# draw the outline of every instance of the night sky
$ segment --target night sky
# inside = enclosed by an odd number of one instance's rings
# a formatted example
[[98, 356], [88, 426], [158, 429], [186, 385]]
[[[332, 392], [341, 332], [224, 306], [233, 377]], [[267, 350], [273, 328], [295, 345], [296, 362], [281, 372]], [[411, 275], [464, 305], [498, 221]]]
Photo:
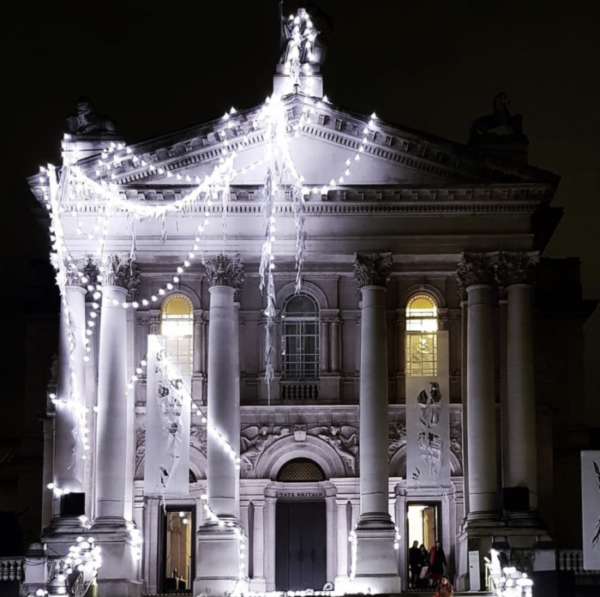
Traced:
[[[554, 205], [566, 207], [565, 215], [544, 255], [554, 257], [581, 256], [585, 298], [600, 298], [600, 57], [600, 3], [596, 0], [319, 0], [319, 4], [334, 17], [335, 28], [324, 70], [325, 92], [335, 104], [366, 114], [376, 111], [383, 119], [465, 143], [472, 120], [489, 112], [496, 92], [505, 91], [524, 118], [524, 130], [530, 140], [530, 163], [563, 176]], [[34, 203], [24, 179], [49, 160], [58, 163], [60, 143], [66, 117], [74, 113], [79, 95], [90, 95], [97, 110], [115, 119], [128, 144], [218, 117], [232, 106], [241, 109], [257, 105], [269, 94], [278, 51], [278, 0], [195, 1], [128, 0], [97, 2], [56, 1], [52, 2], [9, 2], [2, 8], [2, 173], [2, 277], [16, 274], [30, 256], [45, 257], [46, 243], [29, 212]], [[600, 314], [596, 313], [586, 329], [599, 339], [588, 338], [591, 392], [600, 397]]]

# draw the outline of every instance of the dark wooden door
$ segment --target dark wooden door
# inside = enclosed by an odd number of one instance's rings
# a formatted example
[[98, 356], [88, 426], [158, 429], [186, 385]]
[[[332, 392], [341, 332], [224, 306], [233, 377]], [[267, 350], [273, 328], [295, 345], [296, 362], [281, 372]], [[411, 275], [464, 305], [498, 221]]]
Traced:
[[276, 591], [294, 591], [312, 589], [320, 591], [326, 582], [326, 510], [324, 501], [312, 502], [292, 502], [278, 501], [276, 512]]

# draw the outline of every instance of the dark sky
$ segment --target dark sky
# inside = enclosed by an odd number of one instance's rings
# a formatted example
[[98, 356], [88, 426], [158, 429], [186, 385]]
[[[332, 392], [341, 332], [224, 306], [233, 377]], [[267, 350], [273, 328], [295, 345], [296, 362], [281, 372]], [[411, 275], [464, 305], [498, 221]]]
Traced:
[[[368, 114], [375, 111], [384, 119], [465, 143], [472, 119], [490, 112], [492, 99], [501, 89], [511, 97], [513, 109], [523, 114], [525, 131], [530, 139], [530, 163], [563, 176], [554, 204], [566, 207], [566, 214], [545, 254], [552, 257], [581, 256], [585, 296], [600, 299], [600, 155], [600, 1], [590, 0], [318, 0], [322, 7], [335, 18], [335, 30], [324, 69], [325, 91], [334, 103]], [[57, 161], [65, 117], [74, 112], [77, 99], [83, 92], [92, 98], [98, 110], [115, 118], [128, 143], [218, 117], [232, 105], [239, 109], [259, 104], [271, 91], [271, 80], [278, 53], [277, 0], [165, 1], [152, 0], [21, 2], [3, 3], [1, 51], [3, 120], [2, 269], [45, 248], [36, 237], [28, 211], [32, 203], [23, 178], [44, 162]], [[588, 328], [600, 335], [600, 316], [597, 312]], [[596, 362], [600, 361], [600, 340], [595, 340]], [[600, 397], [600, 374], [595, 371], [596, 392]]]

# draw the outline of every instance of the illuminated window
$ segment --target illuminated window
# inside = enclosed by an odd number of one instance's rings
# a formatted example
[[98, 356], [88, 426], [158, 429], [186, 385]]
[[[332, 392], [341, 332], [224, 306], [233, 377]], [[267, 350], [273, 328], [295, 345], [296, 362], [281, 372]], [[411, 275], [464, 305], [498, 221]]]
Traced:
[[193, 306], [187, 298], [181, 295], [174, 295], [166, 299], [162, 307], [161, 318], [161, 334], [165, 336], [166, 346], [173, 356], [174, 363], [178, 366], [183, 377], [191, 377], [193, 369]]
[[284, 379], [293, 380], [310, 380], [318, 378], [319, 366], [319, 319], [318, 306], [312, 298], [306, 295], [297, 295], [288, 300], [284, 307], [282, 317], [282, 340], [281, 344], [282, 356], [282, 371]]
[[419, 294], [414, 296], [409, 300], [406, 311], [406, 357], [407, 375], [413, 377], [433, 377], [437, 375], [437, 340], [438, 320], [437, 305], [429, 295]]

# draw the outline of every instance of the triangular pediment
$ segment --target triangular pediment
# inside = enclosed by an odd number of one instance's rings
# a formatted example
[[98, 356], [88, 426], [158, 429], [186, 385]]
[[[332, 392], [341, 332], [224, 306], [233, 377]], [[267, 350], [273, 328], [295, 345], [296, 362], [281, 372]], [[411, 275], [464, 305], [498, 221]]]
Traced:
[[[384, 122], [379, 119], [351, 113], [322, 100], [297, 94], [283, 98], [291, 133], [290, 152], [295, 166], [308, 185], [318, 186], [328, 184], [333, 180], [339, 185], [455, 185], [525, 183], [556, 183], [556, 177], [539, 169], [491, 158], [465, 146]], [[225, 116], [221, 119], [131, 146], [117, 167], [112, 168], [110, 182], [121, 187], [162, 186], [193, 184], [202, 180], [213, 171], [225, 152], [236, 151], [235, 168], [239, 173], [233, 182], [237, 185], [261, 185], [266, 175], [264, 125], [258, 119], [260, 107]], [[79, 164], [93, 178], [98, 176], [97, 159], [90, 158]], [[293, 128], [301, 124], [297, 133]]]

